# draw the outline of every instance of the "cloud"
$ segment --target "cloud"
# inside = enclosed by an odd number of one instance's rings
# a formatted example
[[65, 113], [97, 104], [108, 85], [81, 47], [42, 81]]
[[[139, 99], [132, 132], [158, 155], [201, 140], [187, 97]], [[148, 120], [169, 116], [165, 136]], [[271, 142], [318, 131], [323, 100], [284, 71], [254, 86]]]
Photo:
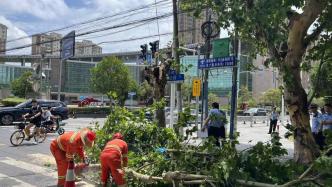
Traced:
[[[15, 35], [10, 37], [15, 38], [28, 34], [33, 34], [47, 31], [103, 16], [107, 16], [122, 11], [128, 10], [149, 4], [154, 3], [154, 0], [95, 0], [81, 1], [81, 6], [70, 6], [66, 4], [64, 0], [0, 0], [0, 14], [7, 18], [7, 23], [1, 22], [6, 25], [9, 21], [12, 29], [8, 31], [8, 34]], [[106, 34], [114, 31], [114, 29], [107, 31], [79, 37], [78, 40], [95, 35], [101, 35], [105, 34], [103, 37], [89, 39], [95, 43], [99, 43], [105, 41], [121, 40], [125, 39], [158, 34], [157, 23], [154, 21], [132, 29], [116, 34]], [[57, 32], [63, 35], [75, 29], [79, 33], [90, 31], [94, 29], [121, 24], [133, 20], [141, 19], [155, 16], [155, 10], [153, 7], [148, 10], [141, 10], [140, 13], [124, 18], [120, 16], [115, 19], [107, 19], [103, 21], [95, 22], [84, 26], [74, 27]], [[114, 43], [102, 44], [103, 52], [134, 51], [139, 49], [140, 44], [148, 43], [159, 38], [155, 37], [136, 41], [119, 43]], [[160, 33], [165, 33], [172, 32], [172, 17], [159, 21]], [[171, 11], [171, 1], [158, 8], [158, 14], [160, 15]], [[172, 39], [172, 35], [161, 37], [161, 47], [165, 46]], [[31, 39], [27, 40], [10, 43], [13, 46], [20, 46], [31, 42]], [[30, 48], [23, 51], [31, 53]], [[23, 50], [18, 50], [17, 53], [21, 53]], [[15, 4], [20, 4], [20, 6], [15, 6]], [[14, 28], [20, 28], [22, 29], [16, 30]], [[117, 30], [123, 30], [125, 28], [121, 28]], [[89, 28], [82, 29], [87, 26]]]
[[69, 9], [64, 0], [1, 0], [0, 3], [1, 10], [7, 14], [18, 14], [16, 13], [28, 14], [32, 15], [43, 20], [48, 20], [55, 19], [68, 13]]
[[[7, 31], [7, 40], [15, 39], [17, 38], [24, 37], [28, 36], [27, 33], [16, 26], [9, 20], [3, 16], [0, 16], [0, 23], [1, 23], [7, 26], [8, 30]], [[31, 40], [30, 38], [26, 38], [24, 39], [12, 42], [7, 42], [7, 44], [6, 48], [8, 49], [16, 46], [20, 46], [28, 44], [31, 44]], [[31, 54], [31, 48], [27, 48], [19, 50], [5, 52], [8, 54]]]

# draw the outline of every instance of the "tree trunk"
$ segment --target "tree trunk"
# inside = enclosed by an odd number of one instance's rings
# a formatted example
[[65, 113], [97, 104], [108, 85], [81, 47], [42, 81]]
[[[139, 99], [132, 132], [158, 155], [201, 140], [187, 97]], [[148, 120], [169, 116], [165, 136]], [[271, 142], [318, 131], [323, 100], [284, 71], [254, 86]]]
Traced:
[[294, 146], [294, 160], [299, 163], [306, 164], [311, 163], [320, 154], [319, 149], [315, 142], [311, 132], [309, 120], [308, 105], [307, 95], [301, 83], [301, 75], [300, 77], [302, 59], [306, 51], [307, 47], [304, 40], [307, 35], [307, 32], [309, 28], [319, 16], [322, 11], [323, 7], [322, 3], [318, 0], [307, 0], [303, 9], [303, 13], [299, 14], [295, 14], [290, 18], [289, 31], [287, 43], [288, 48], [286, 58], [285, 56], [284, 62], [281, 66], [285, 88], [285, 99], [289, 112], [292, 125], [295, 126], [294, 139], [295, 137]]
[[308, 104], [307, 95], [302, 85], [300, 76], [301, 70], [300, 66], [303, 56], [305, 52], [305, 48], [302, 42], [296, 42], [296, 37], [290, 36], [288, 39], [288, 43], [289, 47], [287, 55], [284, 61], [284, 64], [281, 69], [283, 74], [283, 78], [285, 87], [285, 101], [287, 105], [290, 117], [291, 123], [295, 127], [294, 136], [294, 160], [299, 163], [306, 164], [311, 163], [320, 153], [318, 148], [312, 135], [309, 121], [310, 119], [308, 109]]

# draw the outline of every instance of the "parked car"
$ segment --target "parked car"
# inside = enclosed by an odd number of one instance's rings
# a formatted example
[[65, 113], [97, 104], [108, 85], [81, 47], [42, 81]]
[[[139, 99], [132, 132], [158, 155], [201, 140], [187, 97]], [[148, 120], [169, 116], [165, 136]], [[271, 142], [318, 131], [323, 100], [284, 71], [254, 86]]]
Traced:
[[246, 116], [252, 116], [250, 115], [255, 116], [266, 116], [268, 112], [266, 109], [262, 108], [250, 108], [250, 109], [246, 111], [243, 113], [245, 117]]
[[[18, 122], [23, 120], [22, 115], [28, 113], [32, 105], [30, 100], [27, 101], [22, 103], [21, 103], [14, 107], [6, 107], [0, 108], [0, 124], [3, 125], [10, 125], [14, 122]], [[60, 118], [63, 120], [68, 119], [68, 110], [67, 105], [60, 101], [50, 100], [37, 100], [38, 104], [43, 108], [52, 107], [51, 112], [54, 116], [62, 117]]]

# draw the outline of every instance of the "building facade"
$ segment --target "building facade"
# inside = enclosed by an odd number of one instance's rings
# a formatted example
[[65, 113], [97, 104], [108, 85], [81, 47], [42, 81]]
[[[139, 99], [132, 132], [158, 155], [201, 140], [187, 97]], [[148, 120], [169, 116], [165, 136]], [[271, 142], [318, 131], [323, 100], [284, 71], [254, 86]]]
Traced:
[[75, 42], [75, 55], [79, 56], [80, 55], [95, 55], [102, 54], [102, 47], [99, 46], [93, 43], [92, 41], [88, 40], [84, 40], [80, 42]]
[[62, 35], [57, 33], [52, 33], [48, 34], [41, 34], [33, 35], [32, 38], [32, 44], [34, 44], [31, 49], [32, 49], [31, 54], [34, 55], [39, 55], [43, 54], [48, 55], [60, 55], [60, 41], [62, 37]]
[[6, 47], [7, 37], [7, 27], [4, 25], [0, 23], [0, 54], [5, 54]]

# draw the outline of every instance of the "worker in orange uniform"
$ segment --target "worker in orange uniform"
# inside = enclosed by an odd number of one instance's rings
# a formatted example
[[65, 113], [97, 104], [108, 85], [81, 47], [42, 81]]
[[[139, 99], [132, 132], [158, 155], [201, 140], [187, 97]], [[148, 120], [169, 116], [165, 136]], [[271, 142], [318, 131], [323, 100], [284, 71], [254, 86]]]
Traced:
[[110, 172], [113, 180], [117, 186], [122, 187], [127, 187], [126, 182], [124, 178], [125, 173], [124, 171], [124, 167], [126, 167], [128, 162], [127, 154], [128, 152], [128, 148], [127, 143], [123, 140], [123, 136], [119, 133], [115, 133], [112, 138], [112, 140], [107, 143], [105, 147], [100, 156], [101, 164], [101, 183], [103, 187], [107, 187], [107, 182], [109, 178]]
[[84, 163], [85, 162], [84, 147], [91, 147], [94, 145], [94, 141], [96, 137], [96, 134], [92, 131], [86, 128], [76, 132], [67, 132], [62, 135], [57, 137], [57, 139], [56, 139], [51, 142], [50, 149], [56, 161], [58, 172], [58, 187], [60, 187], [64, 186], [65, 182], [65, 178], [68, 166], [69, 161], [73, 161], [74, 160], [74, 156], [78, 155]]

